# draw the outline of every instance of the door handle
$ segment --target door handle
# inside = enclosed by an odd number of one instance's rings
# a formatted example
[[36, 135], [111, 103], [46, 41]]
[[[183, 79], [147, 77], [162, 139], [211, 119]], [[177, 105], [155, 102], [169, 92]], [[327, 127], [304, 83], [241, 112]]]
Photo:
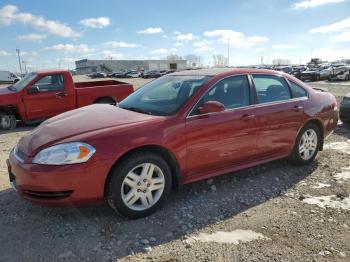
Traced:
[[298, 112], [304, 109], [303, 108], [302, 106], [294, 106], [292, 110], [296, 112]]
[[61, 93], [56, 93], [56, 97], [59, 98], [63, 98], [67, 96], [67, 94], [66, 93], [60, 92]]
[[255, 115], [244, 114], [241, 118], [243, 121], [248, 121], [255, 118]]

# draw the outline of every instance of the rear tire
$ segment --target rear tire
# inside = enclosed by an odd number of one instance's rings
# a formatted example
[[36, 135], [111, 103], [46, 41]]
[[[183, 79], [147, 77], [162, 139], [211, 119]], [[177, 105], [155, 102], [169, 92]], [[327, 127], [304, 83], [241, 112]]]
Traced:
[[11, 114], [0, 114], [0, 129], [7, 130], [11, 130], [15, 129], [17, 125], [17, 121], [15, 115]]
[[315, 158], [320, 148], [321, 138], [320, 129], [314, 124], [310, 123], [305, 125], [299, 133], [296, 140], [293, 151], [290, 157], [290, 162], [296, 165], [306, 165], [312, 162]]
[[106, 97], [105, 98], [101, 98], [97, 100], [96, 100], [94, 104], [109, 104], [113, 105], [111, 104], [116, 104], [116, 103], [112, 98]]
[[112, 170], [106, 186], [106, 195], [105, 197], [108, 204], [114, 211], [123, 216], [128, 218], [135, 219], [145, 217], [153, 213], [160, 208], [170, 193], [172, 186], [172, 178], [170, 169], [165, 160], [157, 154], [150, 152], [136, 152], [127, 157]]

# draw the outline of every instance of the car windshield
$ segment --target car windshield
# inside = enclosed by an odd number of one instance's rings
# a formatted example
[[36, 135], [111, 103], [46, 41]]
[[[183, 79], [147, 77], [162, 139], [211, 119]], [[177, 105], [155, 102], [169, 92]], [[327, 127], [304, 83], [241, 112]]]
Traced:
[[25, 86], [26, 87], [35, 77], [36, 79], [37, 73], [33, 72], [28, 74], [19, 81], [12, 86], [11, 87], [11, 91], [12, 89], [17, 92], [18, 92], [22, 90]]
[[119, 102], [119, 107], [125, 109], [147, 114], [163, 116], [167, 116], [175, 114], [195, 93], [209, 77], [207, 76], [176, 76], [168, 75], [162, 77], [147, 84], [129, 96], [120, 103]]

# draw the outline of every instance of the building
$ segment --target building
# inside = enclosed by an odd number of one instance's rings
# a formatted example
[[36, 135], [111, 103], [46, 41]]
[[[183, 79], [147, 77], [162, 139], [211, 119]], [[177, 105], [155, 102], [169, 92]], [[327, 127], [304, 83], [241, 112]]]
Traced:
[[95, 72], [113, 72], [135, 70], [182, 70], [186, 69], [187, 64], [187, 60], [92, 60], [84, 59], [75, 62], [76, 66], [76, 70], [77, 74], [87, 74]]

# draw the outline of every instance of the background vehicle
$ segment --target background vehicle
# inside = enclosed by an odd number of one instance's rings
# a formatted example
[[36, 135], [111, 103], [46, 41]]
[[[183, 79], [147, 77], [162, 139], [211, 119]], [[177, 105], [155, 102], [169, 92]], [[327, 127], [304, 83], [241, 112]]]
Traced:
[[298, 67], [293, 67], [293, 70], [289, 73], [293, 76], [299, 79], [301, 78], [301, 73], [305, 71], [306, 69], [307, 71], [307, 67], [305, 66], [296, 66]]
[[15, 83], [21, 79], [20, 77], [9, 71], [0, 71], [0, 83], [11, 83], [9, 84]]
[[276, 66], [274, 69], [274, 70], [279, 71], [281, 71], [285, 73], [291, 73], [293, 70], [292, 66]]
[[102, 72], [98, 72], [94, 73], [87, 75], [91, 78], [106, 78], [107, 76], [107, 74]]
[[[299, 80], [285, 73], [266, 70], [234, 69], [220, 69], [184, 71], [164, 76], [147, 84], [121, 102], [118, 108], [106, 105], [95, 105], [75, 110], [53, 118], [44, 123], [37, 129], [23, 138], [11, 153], [8, 163], [10, 179], [23, 197], [36, 203], [55, 205], [77, 205], [106, 201], [118, 213], [131, 218], [144, 217], [156, 211], [164, 202], [173, 186], [196, 181], [250, 167], [274, 160], [287, 157], [295, 164], [302, 165], [310, 163], [323, 148], [324, 139], [334, 130], [338, 121], [337, 104], [334, 96], [327, 92], [314, 90]], [[65, 156], [59, 152], [68, 152]]]
[[345, 95], [340, 105], [339, 114], [339, 116], [342, 122], [349, 123], [350, 123], [350, 93], [346, 95]]
[[306, 81], [306, 80], [313, 81], [318, 81], [322, 80], [329, 79], [332, 70], [331, 66], [327, 65], [322, 65], [312, 68], [310, 68], [301, 73], [300, 78], [301, 80]]
[[130, 71], [126, 73], [125, 74], [126, 78], [137, 78], [141, 76], [140, 72], [136, 71]]
[[350, 79], [350, 66], [340, 66], [338, 67], [334, 67], [331, 72], [329, 79], [330, 81], [337, 80], [342, 80], [349, 81]]
[[16, 120], [21, 120], [26, 123], [39, 122], [51, 117], [70, 110], [95, 103], [104, 103], [111, 104], [119, 102], [133, 92], [133, 86], [122, 82], [111, 80], [74, 83], [72, 76], [69, 71], [63, 70], [54, 70], [50, 71], [45, 71], [29, 73], [23, 79], [12, 86], [0, 88], [0, 121], [2, 129], [12, 129], [16, 127]]
[[157, 78], [162, 76], [161, 72], [154, 70], [150, 71], [148, 71], [144, 72], [142, 77], [146, 79], [151, 78]]

